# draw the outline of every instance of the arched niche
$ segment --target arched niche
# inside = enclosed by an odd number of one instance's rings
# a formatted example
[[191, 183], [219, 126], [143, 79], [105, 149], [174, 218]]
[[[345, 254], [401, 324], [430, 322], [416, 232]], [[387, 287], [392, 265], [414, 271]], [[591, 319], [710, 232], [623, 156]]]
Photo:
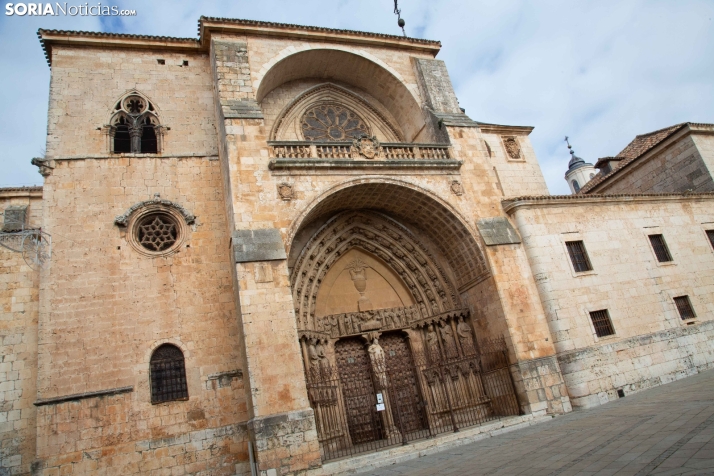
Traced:
[[256, 100], [260, 103], [266, 95], [279, 86], [288, 82], [305, 78], [314, 78], [328, 81], [332, 80], [352, 85], [367, 92], [383, 105], [395, 119], [405, 141], [412, 142], [425, 127], [425, 116], [417, 99], [402, 81], [384, 67], [360, 55], [342, 50], [325, 48], [317, 48], [297, 52], [275, 63], [263, 76], [257, 88]]
[[404, 136], [395, 119], [387, 112], [382, 112], [357, 94], [341, 86], [331, 83], [323, 83], [312, 87], [300, 94], [286, 105], [278, 115], [274, 123], [269, 136], [271, 140], [304, 140], [301, 124], [306, 113], [313, 108], [325, 105], [335, 105], [346, 108], [354, 113], [365, 121], [369, 128], [369, 136], [376, 136], [380, 142], [404, 142]]

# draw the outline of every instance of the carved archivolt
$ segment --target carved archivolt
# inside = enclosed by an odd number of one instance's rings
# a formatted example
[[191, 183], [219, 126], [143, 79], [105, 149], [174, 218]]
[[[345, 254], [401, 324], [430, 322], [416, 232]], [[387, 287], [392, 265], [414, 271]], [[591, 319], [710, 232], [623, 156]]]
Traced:
[[[393, 119], [356, 94], [342, 87], [329, 83], [325, 83], [309, 89], [299, 95], [284, 108], [278, 116], [270, 134], [270, 140], [294, 140], [349, 141], [362, 135], [377, 136], [382, 142], [404, 142], [403, 135]], [[315, 121], [316, 115], [320, 115], [323, 120]], [[329, 110], [334, 117], [328, 116]]]
[[[409, 309], [407, 317], [403, 312], [397, 316], [379, 315], [395, 323], [422, 319], [462, 307], [454, 286], [434, 257], [410, 231], [390, 218], [377, 212], [361, 211], [347, 211], [337, 215], [327, 222], [308, 242], [297, 259], [291, 274], [291, 282], [298, 325], [298, 329], [325, 332], [324, 322], [314, 316], [318, 292], [325, 276], [338, 259], [353, 248], [358, 248], [379, 258], [397, 274], [409, 290], [415, 302], [414, 310]], [[359, 280], [360, 268], [358, 263], [352, 267], [353, 280]], [[366, 321], [371, 315], [364, 315]]]

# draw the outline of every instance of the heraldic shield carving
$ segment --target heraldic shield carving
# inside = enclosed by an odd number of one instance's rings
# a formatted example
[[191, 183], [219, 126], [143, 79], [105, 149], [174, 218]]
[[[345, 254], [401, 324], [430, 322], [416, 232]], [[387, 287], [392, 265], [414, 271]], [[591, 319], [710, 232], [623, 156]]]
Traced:
[[371, 137], [363, 136], [358, 139], [353, 139], [352, 146], [353, 158], [360, 158], [373, 159], [378, 157], [381, 155], [382, 149], [376, 136]]

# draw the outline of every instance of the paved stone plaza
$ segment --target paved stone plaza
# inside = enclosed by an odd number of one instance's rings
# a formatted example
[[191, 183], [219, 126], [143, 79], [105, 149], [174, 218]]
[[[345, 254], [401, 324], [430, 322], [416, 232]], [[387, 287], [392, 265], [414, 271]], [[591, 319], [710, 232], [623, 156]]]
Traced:
[[407, 475], [414, 476], [438, 474], [442, 476], [459, 475], [672, 475], [697, 475], [714, 474], [714, 371], [709, 371], [630, 396], [595, 408], [575, 412], [555, 418], [551, 421], [396, 465], [365, 473], [377, 476]]

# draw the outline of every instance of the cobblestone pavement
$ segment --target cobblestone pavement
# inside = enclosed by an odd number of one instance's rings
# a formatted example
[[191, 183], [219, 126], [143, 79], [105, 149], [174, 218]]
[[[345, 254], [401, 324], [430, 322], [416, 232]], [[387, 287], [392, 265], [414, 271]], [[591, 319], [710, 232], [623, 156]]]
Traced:
[[662, 475], [714, 475], [714, 371], [708, 371], [669, 384], [628, 396], [617, 401], [588, 410], [577, 411], [534, 426], [403, 463], [363, 473], [376, 476], [471, 475]]

